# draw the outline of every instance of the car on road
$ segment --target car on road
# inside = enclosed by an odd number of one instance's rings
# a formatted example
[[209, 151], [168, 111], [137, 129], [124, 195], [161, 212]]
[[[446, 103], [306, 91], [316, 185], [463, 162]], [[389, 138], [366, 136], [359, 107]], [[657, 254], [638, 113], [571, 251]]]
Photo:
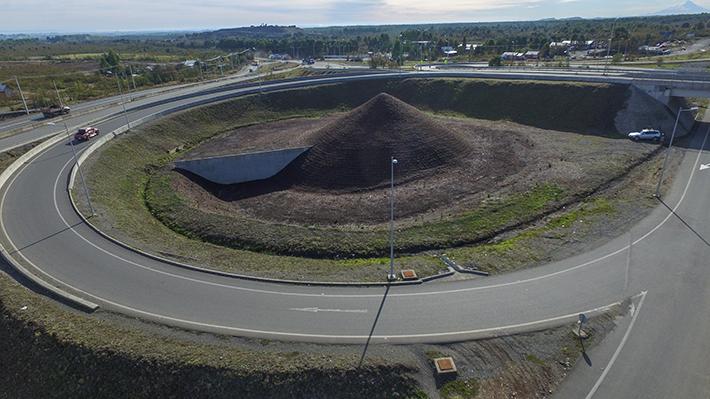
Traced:
[[644, 129], [638, 132], [632, 132], [628, 134], [629, 139], [636, 141], [650, 141], [659, 142], [663, 140], [664, 136], [659, 130], [653, 129]]
[[78, 129], [78, 130], [75, 135], [75, 139], [79, 141], [85, 141], [90, 139], [98, 135], [100, 130], [94, 127], [85, 127]]
[[66, 106], [51, 105], [51, 106], [42, 109], [41, 111], [43, 114], [45, 118], [52, 118], [57, 116], [69, 114], [70, 110], [70, 107]]

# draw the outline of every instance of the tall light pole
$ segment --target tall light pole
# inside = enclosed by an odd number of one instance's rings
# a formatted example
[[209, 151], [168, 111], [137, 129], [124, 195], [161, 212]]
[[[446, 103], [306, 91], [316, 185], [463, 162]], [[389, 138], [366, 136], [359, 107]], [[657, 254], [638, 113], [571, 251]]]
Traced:
[[[69, 138], [74, 160], [75, 162], [75, 166], [79, 174], [82, 185], [91, 214], [91, 216], [95, 216], [95, 211], [91, 201], [89, 193], [83, 174], [82, 170], [80, 166], [75, 148], [73, 142], [73, 138], [72, 138], [66, 122], [62, 119], [63, 124], [68, 138]], [[46, 125], [57, 125], [53, 122], [50, 122]]]
[[394, 270], [394, 166], [399, 162], [393, 157], [391, 157], [391, 163], [390, 161], [391, 171], [390, 200], [390, 270], [388, 276], [388, 280], [392, 281], [396, 280], [396, 276]]
[[121, 104], [124, 116], [126, 120], [128, 128], [129, 129], [131, 128], [130, 123], [130, 121], [127, 114], [125, 106], [125, 100], [118, 75], [118, 70], [115, 75], [119, 91], [121, 98]]
[[60, 95], [55, 81], [53, 81], [53, 83], [55, 90], [56, 95], [57, 95], [60, 107], [64, 107], [64, 105], [62, 99]]
[[607, 58], [605, 66], [604, 75], [606, 75], [607, 71], [610, 61], [610, 56], [611, 46], [614, 34], [615, 27], [616, 21], [617, 23], [618, 18], [615, 18], [613, 23], [612, 26], [611, 34], [609, 40], [607, 44]]
[[18, 90], [20, 93], [23, 104], [27, 115], [30, 115], [26, 100], [24, 96], [24, 94], [22, 90], [18, 79], [17, 76], [14, 76], [14, 79], [16, 83]]
[[656, 189], [655, 193], [655, 197], [660, 198], [660, 190], [662, 182], [665, 169], [672, 149], [672, 146], [676, 132], [680, 117], [682, 112], [688, 112], [697, 111], [699, 107], [693, 107], [685, 109], [680, 107], [678, 112], [672, 133], [671, 139], [670, 139], [662, 167]]

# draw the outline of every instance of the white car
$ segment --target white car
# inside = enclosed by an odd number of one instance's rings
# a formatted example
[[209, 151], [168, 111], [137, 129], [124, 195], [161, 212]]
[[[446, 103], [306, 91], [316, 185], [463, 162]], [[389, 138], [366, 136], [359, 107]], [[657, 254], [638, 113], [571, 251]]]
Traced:
[[659, 130], [651, 129], [644, 129], [639, 132], [632, 132], [628, 134], [629, 139], [636, 141], [644, 140], [649, 141], [659, 142], [663, 140], [664, 136]]

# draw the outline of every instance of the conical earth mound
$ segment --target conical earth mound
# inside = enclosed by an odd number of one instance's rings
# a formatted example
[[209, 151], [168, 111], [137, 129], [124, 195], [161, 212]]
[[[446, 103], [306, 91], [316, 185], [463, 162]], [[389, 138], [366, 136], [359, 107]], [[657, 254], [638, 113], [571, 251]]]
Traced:
[[390, 178], [390, 157], [394, 156], [398, 161], [396, 168], [397, 180], [408, 180], [426, 175], [441, 168], [455, 165], [470, 153], [470, 145], [459, 136], [416, 108], [388, 94], [382, 93], [311, 134], [312, 148], [282, 171], [278, 176], [289, 184], [304, 188], [353, 190], [371, 188], [388, 183]]

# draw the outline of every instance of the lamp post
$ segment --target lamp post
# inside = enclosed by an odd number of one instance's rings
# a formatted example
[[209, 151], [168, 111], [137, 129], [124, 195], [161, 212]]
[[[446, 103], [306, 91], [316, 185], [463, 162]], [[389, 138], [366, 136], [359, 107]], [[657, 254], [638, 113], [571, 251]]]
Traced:
[[121, 99], [121, 104], [124, 117], [125, 117], [128, 129], [130, 129], [131, 128], [130, 121], [127, 114], [125, 104], [125, 100], [120, 82], [120, 80], [118, 76], [118, 72], [117, 70], [115, 75], [117, 83]]
[[390, 200], [390, 268], [388, 276], [388, 280], [392, 281], [396, 280], [396, 276], [394, 272], [394, 166], [399, 162], [393, 157], [391, 157], [391, 163], [390, 161], [391, 171]]
[[685, 109], [680, 107], [678, 112], [670, 140], [668, 146], [662, 167], [654, 196], [660, 199], [660, 190], [662, 182], [665, 169], [672, 149], [672, 146], [676, 132], [680, 117], [682, 112], [688, 112], [697, 111], [699, 107], [693, 107]]
[[603, 75], [606, 75], [608, 67], [609, 67], [610, 59], [610, 54], [612, 41], [614, 36], [614, 32], [616, 23], [619, 18], [615, 18], [612, 27], [610, 36], [609, 41], [607, 44], [607, 53], [605, 67]]
[[[72, 150], [75, 166], [79, 174], [82, 185], [87, 201], [91, 213], [91, 217], [95, 215], [95, 211], [90, 198], [88, 189], [86, 185], [82, 170], [80, 166], [75, 148], [73, 143], [73, 139], [69, 131], [66, 121], [62, 120], [67, 136], [70, 140], [70, 145]], [[46, 124], [52, 126], [56, 125], [53, 121]]]
[[22, 90], [18, 79], [17, 76], [14, 76], [14, 79], [16, 83], [18, 90], [20, 93], [21, 97], [25, 110], [26, 114], [28, 115], [30, 114], [24, 94]]

